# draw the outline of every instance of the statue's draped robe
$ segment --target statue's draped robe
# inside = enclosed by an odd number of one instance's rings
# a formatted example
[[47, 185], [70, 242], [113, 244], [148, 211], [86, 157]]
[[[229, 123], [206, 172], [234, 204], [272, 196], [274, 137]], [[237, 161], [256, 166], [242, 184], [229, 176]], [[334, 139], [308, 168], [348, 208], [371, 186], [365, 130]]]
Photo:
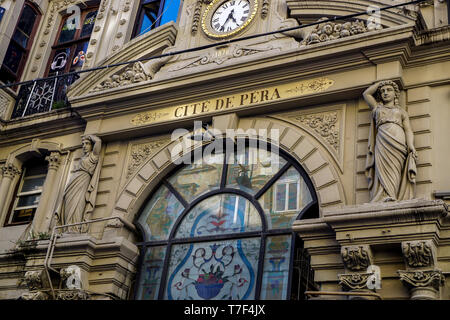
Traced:
[[[99, 161], [99, 157], [90, 152], [82, 157], [79, 161], [70, 180], [65, 189], [61, 213], [62, 224], [71, 224], [86, 221], [86, 214], [91, 212], [95, 205], [96, 186], [97, 182], [96, 176], [99, 170], [95, 170]], [[68, 227], [69, 232], [87, 232], [87, 225]]]
[[371, 202], [376, 202], [388, 200], [406, 200], [414, 198], [414, 189], [416, 172], [417, 172], [415, 160], [407, 146], [405, 132], [403, 126], [403, 117], [408, 115], [402, 114], [402, 110], [398, 108], [387, 108], [382, 105], [378, 105], [372, 112], [369, 135], [368, 152], [366, 160], [366, 175], [369, 181], [369, 189]]

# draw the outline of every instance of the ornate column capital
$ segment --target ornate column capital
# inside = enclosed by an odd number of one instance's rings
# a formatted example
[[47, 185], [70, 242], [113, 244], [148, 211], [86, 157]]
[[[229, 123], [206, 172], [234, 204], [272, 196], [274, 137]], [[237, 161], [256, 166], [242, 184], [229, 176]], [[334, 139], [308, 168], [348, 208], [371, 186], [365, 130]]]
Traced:
[[12, 179], [17, 175], [19, 175], [21, 174], [21, 170], [11, 163], [5, 163], [1, 169], [2, 171], [3, 177], [6, 177]]
[[445, 278], [441, 270], [429, 270], [407, 271], [399, 270], [398, 273], [402, 282], [407, 286], [411, 288], [426, 287], [431, 287], [436, 290], [439, 290], [439, 287], [444, 284]]
[[60, 154], [59, 152], [51, 152], [50, 155], [45, 158], [45, 160], [49, 162], [48, 169], [51, 170], [56, 170], [59, 168], [61, 155]]
[[372, 263], [372, 255], [370, 247], [367, 245], [357, 245], [353, 246], [345, 246], [341, 247], [341, 254], [343, 262], [346, 268], [352, 271], [365, 271]]
[[434, 244], [432, 240], [420, 240], [416, 241], [408, 241], [402, 242], [402, 248], [403, 254], [407, 268], [431, 268], [435, 265], [435, 261], [436, 257]]
[[367, 284], [367, 283], [370, 279], [371, 276], [373, 276], [373, 273], [353, 273], [351, 274], [342, 274], [338, 275], [339, 280], [340, 282], [339, 283], [345, 291], [350, 291], [357, 290], [359, 291], [368, 289]]

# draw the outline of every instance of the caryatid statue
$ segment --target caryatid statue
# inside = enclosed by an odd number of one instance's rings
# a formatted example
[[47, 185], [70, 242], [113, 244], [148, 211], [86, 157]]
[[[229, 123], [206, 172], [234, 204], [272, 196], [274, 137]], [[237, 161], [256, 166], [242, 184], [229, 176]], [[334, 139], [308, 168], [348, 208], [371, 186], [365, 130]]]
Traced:
[[[98, 165], [101, 146], [101, 140], [95, 135], [82, 136], [82, 145], [83, 155], [79, 161], [75, 166], [75, 169], [71, 178], [65, 189], [60, 214], [60, 224], [63, 225], [77, 223], [87, 221], [87, 215], [91, 213], [94, 208], [99, 174], [100, 169]], [[66, 228], [70, 232], [86, 232], [89, 227], [85, 224]]]
[[370, 202], [381, 202], [414, 199], [415, 178], [417, 173], [416, 165], [417, 153], [413, 141], [413, 135], [408, 114], [399, 104], [399, 98], [400, 92], [397, 84], [389, 80], [378, 82], [366, 89], [363, 96], [372, 111], [365, 171], [369, 181]]

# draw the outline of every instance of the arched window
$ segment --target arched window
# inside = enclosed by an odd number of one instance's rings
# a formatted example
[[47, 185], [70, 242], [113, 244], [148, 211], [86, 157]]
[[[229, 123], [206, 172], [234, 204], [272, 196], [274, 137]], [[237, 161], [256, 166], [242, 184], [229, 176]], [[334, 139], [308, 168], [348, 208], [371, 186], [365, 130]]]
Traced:
[[295, 236], [290, 226], [297, 219], [318, 217], [317, 199], [310, 180], [301, 167], [278, 149], [267, 150], [253, 146], [250, 142], [242, 152], [232, 152], [203, 155], [202, 163], [185, 165], [163, 180], [144, 207], [136, 222], [143, 232], [141, 264], [136, 295], [136, 299], [224, 299], [289, 299], [293, 266]]
[[0, 80], [6, 83], [13, 83], [19, 81], [23, 71], [30, 51], [32, 46], [34, 37], [40, 20], [40, 14], [36, 7], [27, 1], [26, 1], [24, 5], [6, 52], [0, 72]]

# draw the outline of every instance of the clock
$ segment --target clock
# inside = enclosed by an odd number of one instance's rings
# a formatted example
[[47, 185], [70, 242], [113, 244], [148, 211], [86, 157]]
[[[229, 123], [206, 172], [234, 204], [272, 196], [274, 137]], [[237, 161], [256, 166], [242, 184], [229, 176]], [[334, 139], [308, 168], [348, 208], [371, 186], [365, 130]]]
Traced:
[[258, 7], [258, 0], [213, 0], [208, 6], [203, 14], [202, 23], [202, 29], [207, 36], [214, 39], [221, 39], [233, 36], [245, 29], [252, 21], [256, 14]]

